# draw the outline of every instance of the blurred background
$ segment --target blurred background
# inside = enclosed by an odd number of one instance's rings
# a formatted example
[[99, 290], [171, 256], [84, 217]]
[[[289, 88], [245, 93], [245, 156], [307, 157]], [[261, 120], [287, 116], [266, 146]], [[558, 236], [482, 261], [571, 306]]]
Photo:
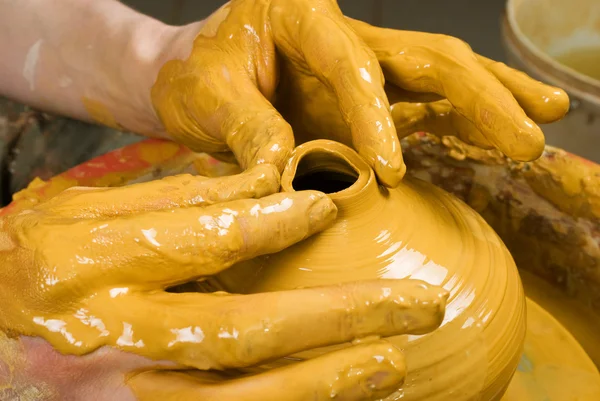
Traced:
[[[442, 33], [458, 37], [470, 44], [474, 50], [490, 58], [503, 61], [505, 57], [501, 42], [500, 21], [506, 0], [349, 0], [338, 0], [339, 4], [345, 15], [376, 25], [391, 28]], [[215, 10], [227, 1], [224, 0], [123, 0], [124, 3], [144, 13], [170, 24], [184, 24], [206, 18]]]

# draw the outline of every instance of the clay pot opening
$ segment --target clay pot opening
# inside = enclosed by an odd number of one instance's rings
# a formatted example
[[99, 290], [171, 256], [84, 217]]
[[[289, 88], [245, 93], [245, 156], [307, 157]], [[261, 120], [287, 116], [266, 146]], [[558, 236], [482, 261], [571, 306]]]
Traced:
[[316, 190], [330, 195], [334, 200], [341, 199], [356, 193], [363, 189], [369, 180], [370, 170], [368, 166], [355, 151], [340, 143], [323, 140], [316, 140], [297, 147], [284, 171], [281, 184], [282, 190], [286, 192], [308, 190]]
[[297, 191], [306, 190], [316, 190], [328, 194], [340, 192], [351, 187], [358, 179], [359, 173], [344, 159], [336, 155], [328, 155], [328, 163], [324, 165], [320, 164], [323, 155], [313, 153], [309, 153], [302, 158], [298, 164], [295, 176], [292, 182], [293, 189]]

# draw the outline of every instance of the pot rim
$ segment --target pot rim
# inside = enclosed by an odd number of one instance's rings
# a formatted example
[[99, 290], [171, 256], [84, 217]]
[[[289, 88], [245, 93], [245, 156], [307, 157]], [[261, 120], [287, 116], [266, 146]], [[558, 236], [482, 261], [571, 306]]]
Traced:
[[317, 153], [325, 154], [332, 159], [337, 159], [348, 165], [357, 175], [356, 181], [348, 187], [340, 191], [326, 194], [334, 201], [339, 201], [347, 199], [354, 196], [365, 188], [374, 177], [374, 173], [367, 163], [352, 149], [341, 143], [335, 141], [319, 139], [307, 142], [300, 145], [295, 148], [281, 176], [281, 189], [285, 192], [295, 192], [293, 182], [297, 175], [299, 165], [302, 159], [309, 155]]
[[502, 28], [506, 45], [532, 67], [540, 77], [557, 86], [563, 87], [578, 98], [583, 99], [599, 107], [600, 107], [600, 81], [582, 74], [575, 70], [560, 63], [539, 48], [524, 34], [519, 25], [516, 18], [516, 0], [508, 0], [504, 12], [502, 20]]

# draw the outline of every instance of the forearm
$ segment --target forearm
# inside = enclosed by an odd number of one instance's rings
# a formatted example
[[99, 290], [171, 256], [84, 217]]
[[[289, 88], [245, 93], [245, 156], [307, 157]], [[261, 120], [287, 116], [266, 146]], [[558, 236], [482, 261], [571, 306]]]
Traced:
[[137, 12], [114, 0], [0, 0], [0, 94], [44, 110], [84, 120], [93, 121], [149, 135], [160, 135], [162, 130], [150, 101], [150, 89], [163, 62], [178, 55], [165, 54], [165, 49], [180, 48], [175, 42], [188, 40], [190, 48], [193, 39], [180, 28], [171, 27]]

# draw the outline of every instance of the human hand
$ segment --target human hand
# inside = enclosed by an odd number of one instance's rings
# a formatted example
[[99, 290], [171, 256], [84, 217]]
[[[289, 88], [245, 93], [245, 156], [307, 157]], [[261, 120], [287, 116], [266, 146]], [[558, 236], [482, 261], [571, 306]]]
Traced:
[[[212, 153], [232, 151], [243, 168], [259, 163], [272, 163], [282, 170], [296, 140], [302, 142], [316, 137], [338, 139], [353, 146], [373, 167], [380, 181], [389, 186], [395, 186], [403, 176], [405, 169], [383, 86], [383, 76], [374, 54], [347, 24], [335, 0], [233, 0], [214, 13], [200, 30], [190, 54], [168, 62], [162, 67], [152, 91], [153, 104], [166, 130], [173, 138], [194, 149]], [[276, 109], [283, 108], [292, 112], [294, 107], [310, 107], [309, 112], [301, 114], [312, 133], [288, 123]], [[315, 84], [322, 93], [319, 98], [313, 98], [310, 91]], [[330, 132], [329, 118], [335, 119], [335, 132]], [[327, 97], [331, 104], [322, 104], [321, 97]]]
[[[568, 110], [568, 98], [563, 91], [542, 84], [517, 71], [474, 54], [464, 42], [449, 36], [378, 28], [344, 17], [334, 0], [234, 0], [224, 6], [209, 18], [201, 29], [188, 59], [169, 61], [162, 69], [152, 91], [154, 105], [166, 129], [174, 138], [195, 149], [211, 152], [224, 152], [231, 149], [244, 169], [256, 163], [271, 162], [281, 168], [294, 144], [294, 137], [299, 142], [320, 138], [334, 139], [352, 146], [367, 160], [383, 184], [394, 187], [405, 171], [395, 126], [401, 138], [419, 130], [430, 130], [440, 135], [455, 135], [470, 143], [485, 147], [496, 147], [515, 160], [533, 160], [541, 154], [544, 144], [543, 134], [536, 123], [548, 123], [561, 118]], [[394, 103], [391, 118], [388, 98]], [[444, 99], [433, 103], [410, 103]]]
[[218, 293], [174, 293], [165, 289], [213, 275], [239, 261], [280, 250], [326, 227], [336, 217], [335, 205], [319, 192], [274, 193], [279, 190], [278, 171], [271, 165], [259, 165], [237, 176], [210, 179], [185, 175], [119, 188], [72, 188], [30, 208], [3, 216], [0, 221], [0, 305], [0, 330], [21, 341], [12, 354], [24, 356], [8, 370], [14, 377], [0, 377], [7, 389], [37, 386], [58, 400], [162, 400], [166, 399], [271, 400], [329, 399], [332, 393], [345, 400], [378, 399], [401, 386], [405, 370], [401, 353], [385, 342], [366, 343], [288, 367], [240, 379], [219, 371], [255, 365], [305, 350], [349, 341], [363, 337], [426, 333], [441, 324], [447, 292], [418, 281], [382, 280], [328, 287], [248, 295]]
[[569, 110], [569, 98], [563, 90], [542, 83], [531, 78], [524, 73], [474, 53], [466, 43], [454, 37], [430, 33], [403, 31], [375, 27], [360, 21], [348, 19], [351, 26], [375, 53], [386, 77], [386, 92], [392, 104], [392, 116], [400, 139], [417, 131], [424, 131], [440, 136], [455, 136], [469, 144], [484, 148], [497, 148], [507, 156], [517, 161], [532, 161], [540, 156], [544, 148], [543, 133], [536, 123], [547, 124], [561, 119]]

